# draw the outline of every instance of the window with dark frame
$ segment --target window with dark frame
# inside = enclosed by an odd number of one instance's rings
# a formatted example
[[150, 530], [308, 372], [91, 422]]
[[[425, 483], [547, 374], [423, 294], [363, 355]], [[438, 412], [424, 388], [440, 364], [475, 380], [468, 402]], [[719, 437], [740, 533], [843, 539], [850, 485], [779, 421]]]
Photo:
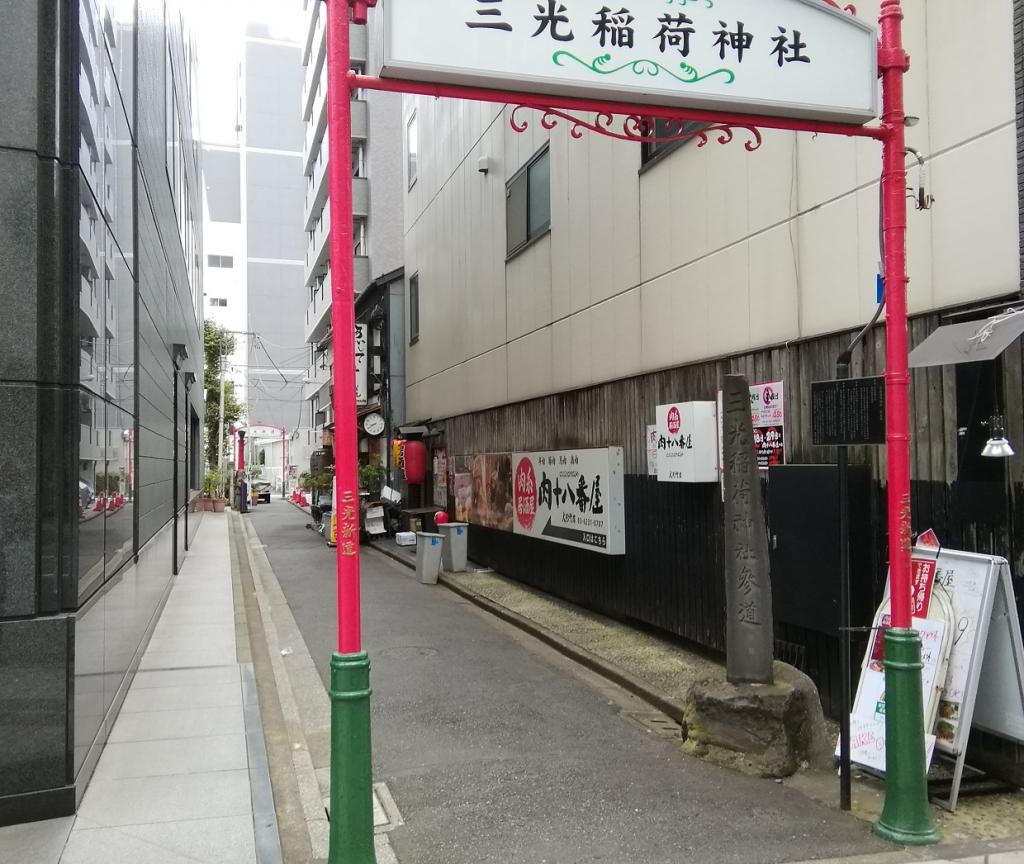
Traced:
[[[667, 137], [681, 132], [688, 133], [697, 133], [707, 128], [710, 124], [702, 122], [683, 122], [681, 131], [677, 121], [660, 118], [653, 118], [653, 127], [654, 137]], [[642, 142], [642, 165], [645, 165], [679, 148], [694, 138], [683, 138], [677, 140], [657, 142]]]
[[419, 339], [420, 332], [419, 299], [419, 278], [417, 273], [410, 278], [409, 289], [409, 310], [410, 344], [415, 344]]
[[549, 229], [551, 214], [549, 149], [546, 145], [510, 180], [506, 188], [507, 255], [511, 257]]

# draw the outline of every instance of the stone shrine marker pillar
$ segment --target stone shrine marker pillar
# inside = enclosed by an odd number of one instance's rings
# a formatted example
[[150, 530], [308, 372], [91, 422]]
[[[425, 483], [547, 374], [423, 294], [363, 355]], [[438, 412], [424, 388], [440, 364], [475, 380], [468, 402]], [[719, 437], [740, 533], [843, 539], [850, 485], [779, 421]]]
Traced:
[[727, 680], [735, 684], [746, 683], [769, 684], [773, 683], [773, 627], [768, 542], [760, 480], [754, 445], [748, 381], [741, 375], [725, 375], [723, 395], [723, 448], [724, 476]]

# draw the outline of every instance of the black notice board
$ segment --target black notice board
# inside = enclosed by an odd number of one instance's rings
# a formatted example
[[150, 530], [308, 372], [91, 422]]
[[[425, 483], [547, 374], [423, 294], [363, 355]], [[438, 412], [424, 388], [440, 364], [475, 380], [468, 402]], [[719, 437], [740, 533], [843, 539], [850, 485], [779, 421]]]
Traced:
[[815, 445], [828, 446], [848, 446], [885, 444], [885, 378], [880, 376], [876, 377], [818, 382], [812, 382], [812, 440]]

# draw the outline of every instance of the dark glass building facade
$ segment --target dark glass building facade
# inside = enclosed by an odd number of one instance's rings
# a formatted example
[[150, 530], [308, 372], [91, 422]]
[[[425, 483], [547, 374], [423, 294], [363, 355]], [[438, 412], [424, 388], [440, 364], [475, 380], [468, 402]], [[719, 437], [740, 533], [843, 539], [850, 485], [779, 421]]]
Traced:
[[200, 150], [193, 136], [195, 53], [178, 0], [4, 0], [0, 7], [0, 287], [0, 714], [0, 825], [72, 813], [87, 783], [200, 517], [190, 506], [200, 485], [202, 393], [202, 339]]

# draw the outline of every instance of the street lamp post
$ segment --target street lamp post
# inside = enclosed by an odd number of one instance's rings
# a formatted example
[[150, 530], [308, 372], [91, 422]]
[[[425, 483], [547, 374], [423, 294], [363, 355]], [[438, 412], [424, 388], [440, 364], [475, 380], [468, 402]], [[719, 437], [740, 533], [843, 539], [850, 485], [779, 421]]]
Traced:
[[[350, 0], [327, 0], [327, 51], [329, 150], [330, 261], [332, 280], [333, 407], [334, 419], [336, 546], [338, 607], [338, 649], [331, 660], [331, 703], [330, 864], [375, 864], [373, 829], [368, 655], [362, 650], [360, 627], [359, 546], [356, 421], [354, 281], [351, 160], [350, 17]], [[365, 23], [365, 3], [355, 8], [357, 23]]]

